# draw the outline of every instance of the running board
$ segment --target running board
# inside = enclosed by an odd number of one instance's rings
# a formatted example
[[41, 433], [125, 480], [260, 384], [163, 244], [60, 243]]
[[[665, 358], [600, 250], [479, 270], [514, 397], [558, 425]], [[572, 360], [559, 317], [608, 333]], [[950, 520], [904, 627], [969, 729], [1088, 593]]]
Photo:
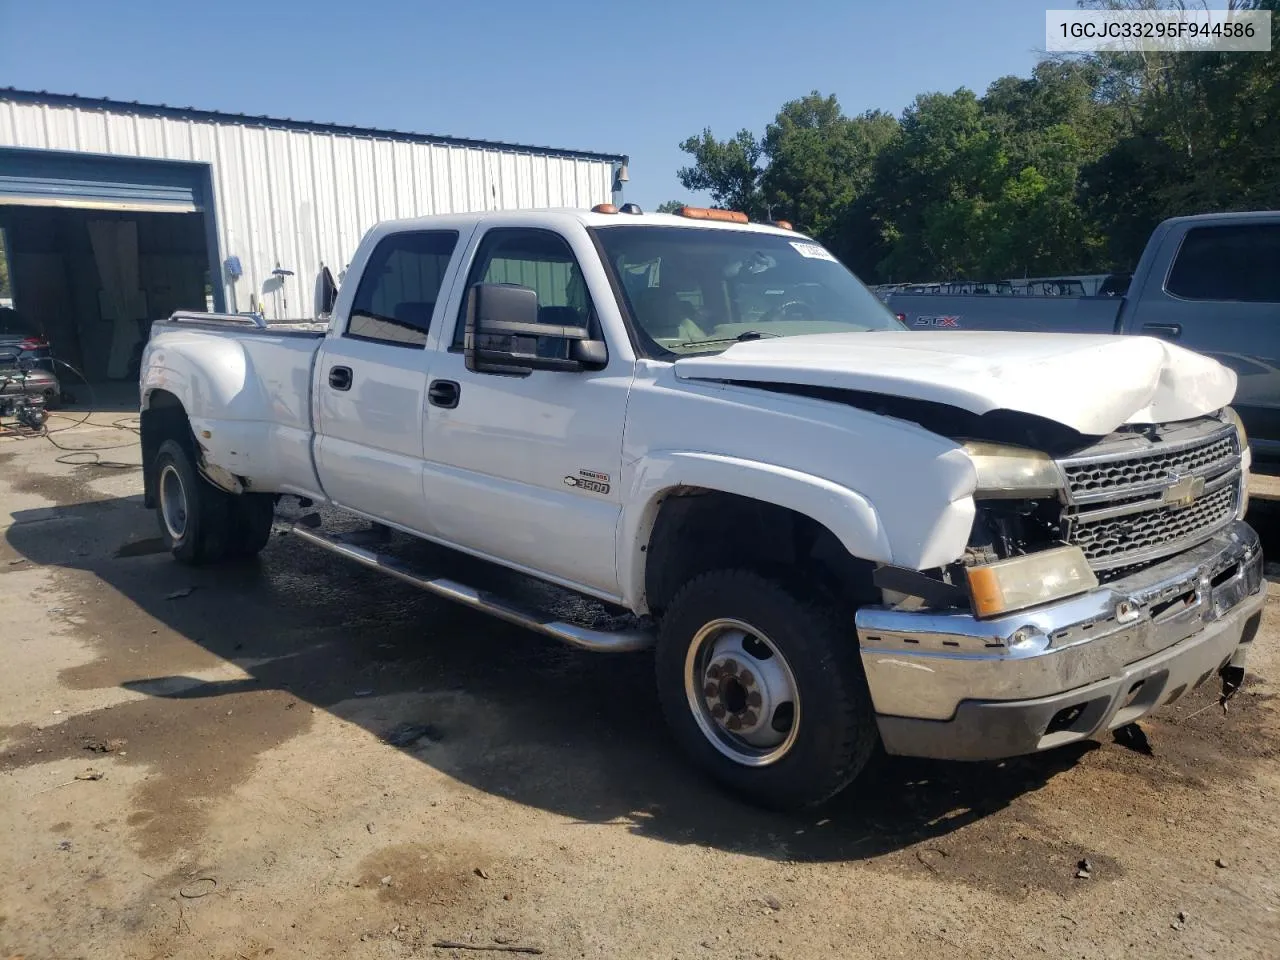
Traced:
[[397, 559], [349, 543], [295, 523], [288, 527], [289, 532], [314, 545], [367, 567], [389, 575], [429, 592], [577, 647], [596, 652], [628, 652], [646, 649], [654, 645], [653, 633], [640, 629], [625, 631], [599, 631], [556, 620], [548, 620], [538, 614], [505, 603], [493, 595], [445, 578], [422, 576]]

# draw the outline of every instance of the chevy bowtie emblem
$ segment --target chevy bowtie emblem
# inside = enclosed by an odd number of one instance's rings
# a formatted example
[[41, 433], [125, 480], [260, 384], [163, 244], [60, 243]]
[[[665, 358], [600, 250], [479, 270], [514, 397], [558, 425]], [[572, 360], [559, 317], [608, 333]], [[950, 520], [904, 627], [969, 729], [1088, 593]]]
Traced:
[[1163, 503], [1179, 509], [1189, 507], [1205, 490], [1205, 481], [1203, 477], [1186, 475], [1170, 474], [1170, 485], [1163, 491], [1162, 498]]

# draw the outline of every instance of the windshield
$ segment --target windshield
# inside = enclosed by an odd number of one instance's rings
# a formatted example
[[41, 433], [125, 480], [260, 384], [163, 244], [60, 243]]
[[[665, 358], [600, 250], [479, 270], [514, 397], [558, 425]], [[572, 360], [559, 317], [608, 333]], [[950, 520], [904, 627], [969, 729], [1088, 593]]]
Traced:
[[652, 357], [720, 352], [739, 340], [821, 333], [904, 329], [892, 312], [824, 248], [810, 239], [755, 232], [674, 227], [620, 226], [595, 230], [639, 330], [642, 349]]

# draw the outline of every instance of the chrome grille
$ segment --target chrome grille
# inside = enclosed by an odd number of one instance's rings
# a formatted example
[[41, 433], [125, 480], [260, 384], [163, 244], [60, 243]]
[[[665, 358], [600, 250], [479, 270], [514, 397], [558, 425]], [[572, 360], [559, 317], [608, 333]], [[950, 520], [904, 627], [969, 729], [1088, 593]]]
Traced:
[[1081, 548], [1092, 566], [1100, 568], [1139, 562], [1147, 555], [1161, 555], [1174, 551], [1183, 545], [1190, 546], [1212, 533], [1235, 515], [1239, 485], [1233, 483], [1203, 495], [1190, 506], [1184, 508], [1164, 506], [1100, 520], [1079, 520], [1073, 525], [1070, 541]]
[[1195, 473], [1218, 466], [1228, 468], [1234, 465], [1238, 456], [1236, 438], [1233, 432], [1204, 443], [1169, 452], [1154, 452], [1100, 461], [1066, 462], [1063, 468], [1072, 499], [1092, 498], [1101, 493], [1121, 492], [1126, 488], [1163, 484], [1171, 474]]
[[1235, 430], [1214, 419], [1195, 423], [1156, 428], [1155, 435], [1127, 435], [1110, 439], [1094, 448], [1059, 462], [1066, 481], [1068, 504], [1062, 514], [1067, 541], [1081, 548], [1094, 570], [1103, 571], [1149, 562], [1195, 545], [1215, 533], [1235, 517], [1240, 493], [1240, 451]]

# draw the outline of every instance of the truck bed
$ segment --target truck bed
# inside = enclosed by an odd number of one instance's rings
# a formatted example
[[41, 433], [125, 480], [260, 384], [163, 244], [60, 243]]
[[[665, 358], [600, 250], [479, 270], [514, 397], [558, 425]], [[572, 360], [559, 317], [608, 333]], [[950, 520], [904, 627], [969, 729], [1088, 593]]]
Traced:
[[146, 364], [149, 380], [142, 386], [175, 389], [185, 396], [189, 419], [212, 463], [247, 481], [251, 488], [316, 497], [321, 490], [312, 459], [311, 383], [314, 361], [327, 325], [295, 322], [268, 324], [260, 318], [241, 315], [180, 313], [154, 324]]

